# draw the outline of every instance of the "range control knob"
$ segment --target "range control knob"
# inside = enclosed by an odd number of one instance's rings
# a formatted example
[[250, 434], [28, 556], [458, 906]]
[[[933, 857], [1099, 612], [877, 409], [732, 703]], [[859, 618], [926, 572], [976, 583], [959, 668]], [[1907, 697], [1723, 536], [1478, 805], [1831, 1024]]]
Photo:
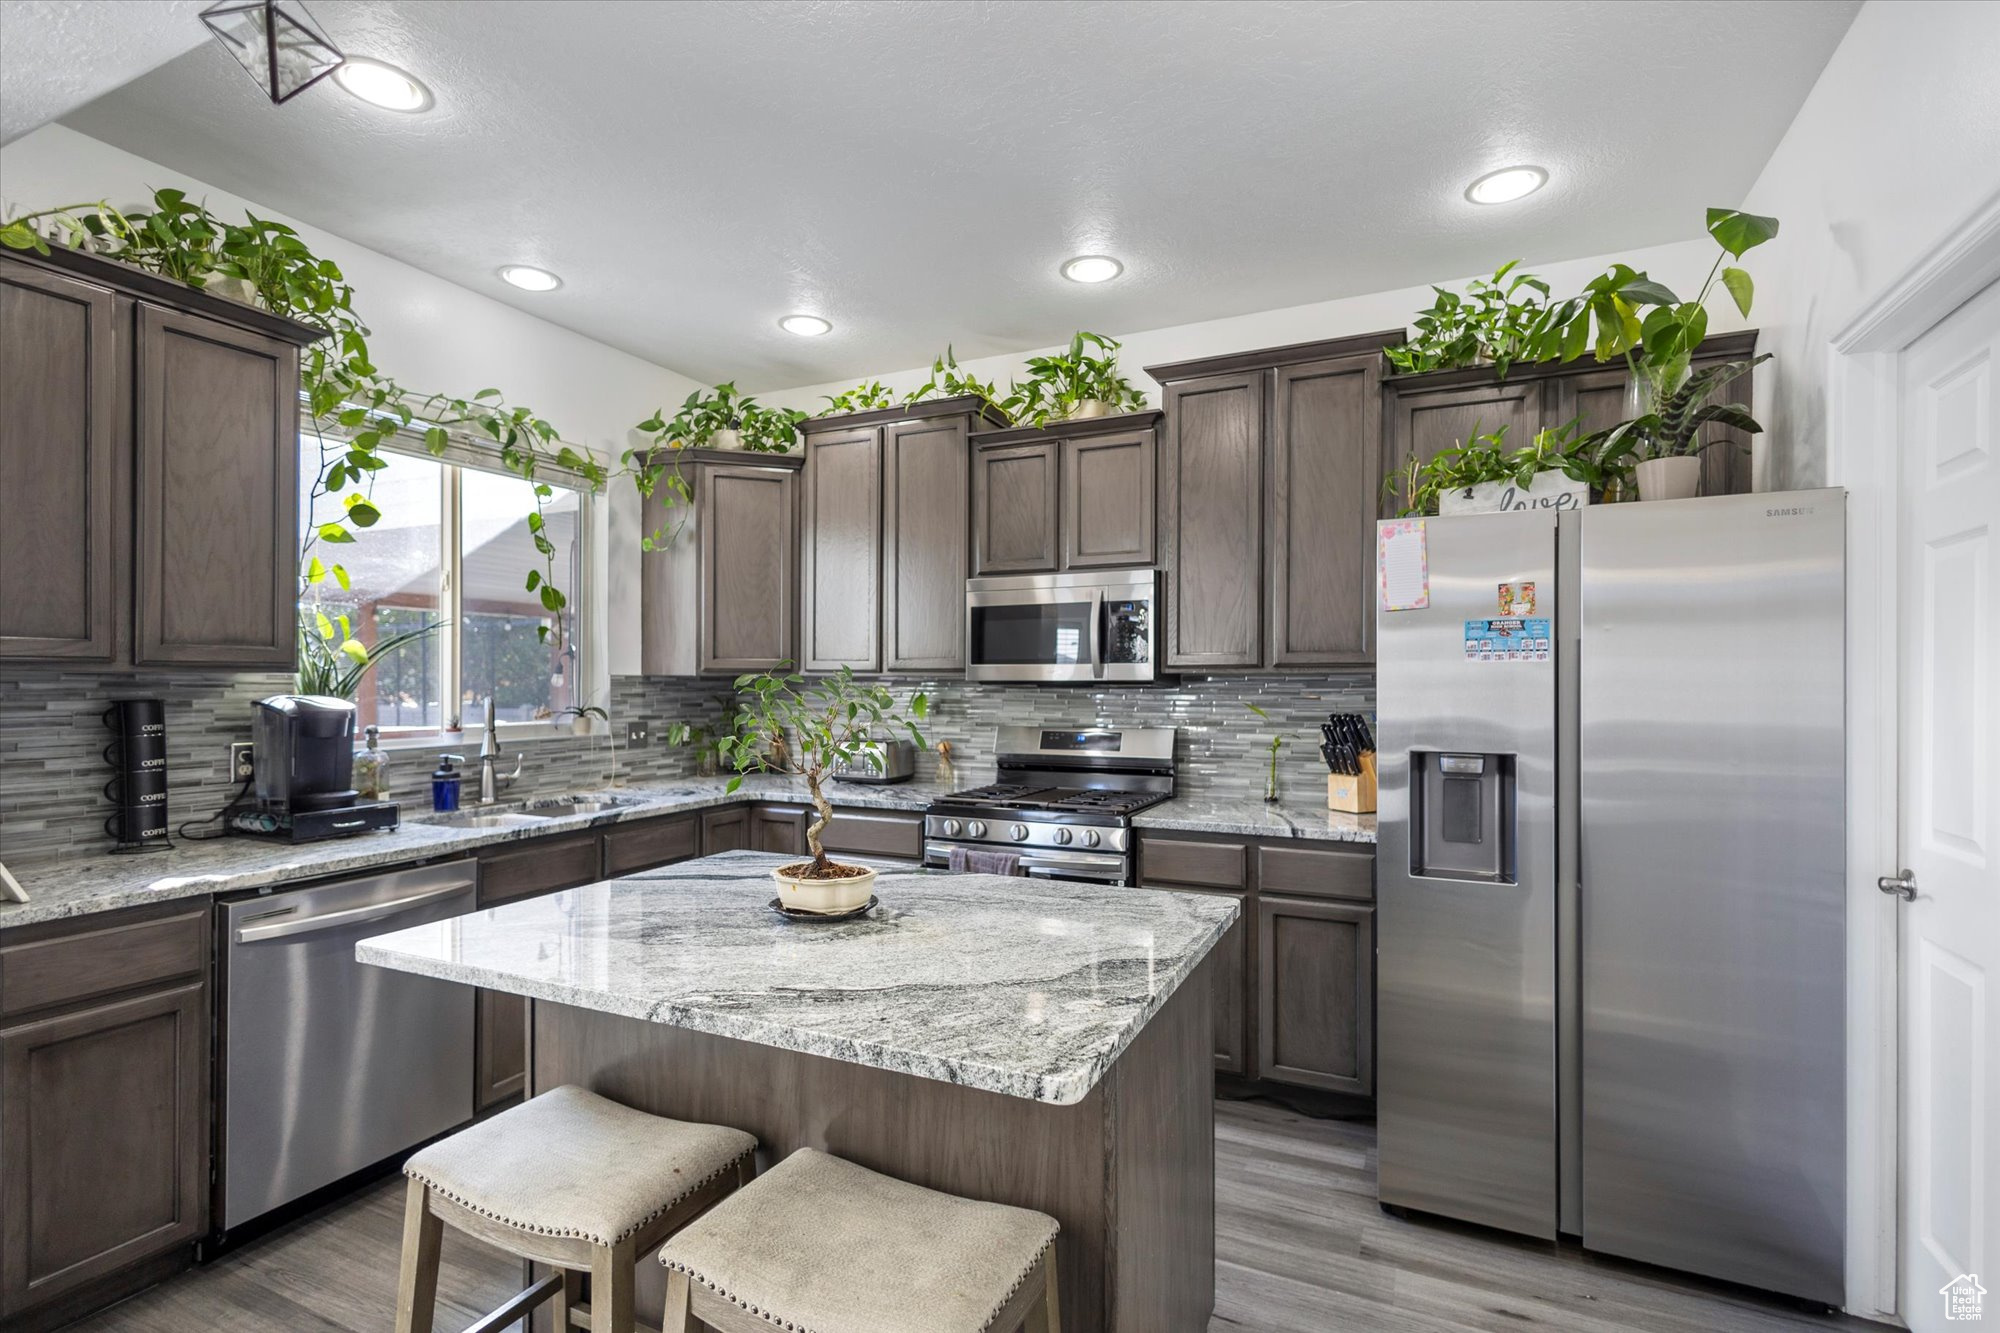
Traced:
[[1060, 827], [1054, 831], [1054, 841], [1059, 845], [1066, 845], [1072, 841], [1072, 833], [1068, 828]]
[[943, 823], [943, 830], [947, 836], [957, 836], [961, 831], [961, 823], [956, 819], [947, 818]]
[[1011, 838], [1016, 841], [1025, 841], [1029, 835], [1029, 830], [1026, 825], [1017, 823], [1011, 826], [1009, 833]]
[[976, 839], [984, 837], [987, 831], [987, 827], [983, 822], [975, 820], [969, 823], [966, 830], [969, 836]]
[[1095, 847], [1099, 845], [1101, 841], [1101, 837], [1097, 830], [1087, 830], [1084, 834], [1084, 842], [1087, 847]]

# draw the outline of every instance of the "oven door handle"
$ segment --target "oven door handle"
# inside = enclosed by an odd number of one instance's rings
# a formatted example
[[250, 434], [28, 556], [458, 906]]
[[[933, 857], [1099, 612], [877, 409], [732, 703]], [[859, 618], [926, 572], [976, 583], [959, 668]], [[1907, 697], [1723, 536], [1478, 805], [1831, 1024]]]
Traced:
[[1103, 611], [1105, 599], [1104, 589], [1100, 587], [1093, 590], [1091, 605], [1091, 626], [1089, 632], [1090, 664], [1093, 678], [1102, 679], [1105, 671], [1103, 638], [1104, 632], [1104, 620]]

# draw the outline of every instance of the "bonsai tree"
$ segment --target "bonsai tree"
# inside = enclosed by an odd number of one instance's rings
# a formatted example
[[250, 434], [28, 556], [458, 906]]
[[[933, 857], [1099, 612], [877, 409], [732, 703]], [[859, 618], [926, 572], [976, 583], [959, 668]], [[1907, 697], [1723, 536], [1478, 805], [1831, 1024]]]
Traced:
[[838, 761], [851, 762], [866, 753], [871, 768], [880, 761], [862, 748], [877, 730], [906, 731], [920, 749], [926, 745], [916, 723], [927, 717], [928, 697], [920, 691], [910, 699], [909, 710], [915, 720], [901, 716], [890, 691], [880, 684], [858, 682], [849, 668], [809, 684], [801, 674], [785, 674], [781, 671], [741, 676], [734, 682], [741, 703], [732, 732], [716, 739], [717, 754], [736, 769], [726, 790], [738, 791], [747, 772], [764, 771], [805, 778], [816, 814], [806, 833], [812, 859], [809, 868], [797, 872], [800, 878], [843, 879], [866, 872], [828, 862], [820, 837], [834, 815], [822, 785]]

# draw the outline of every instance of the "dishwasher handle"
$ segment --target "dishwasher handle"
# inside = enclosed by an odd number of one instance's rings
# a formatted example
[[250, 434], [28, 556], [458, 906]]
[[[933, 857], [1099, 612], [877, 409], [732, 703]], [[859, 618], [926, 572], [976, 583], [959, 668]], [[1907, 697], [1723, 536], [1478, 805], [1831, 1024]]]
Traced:
[[420, 906], [463, 893], [475, 887], [475, 880], [466, 878], [426, 891], [380, 903], [283, 921], [239, 927], [234, 933], [234, 942], [239, 944], [318, 933], [400, 914]]

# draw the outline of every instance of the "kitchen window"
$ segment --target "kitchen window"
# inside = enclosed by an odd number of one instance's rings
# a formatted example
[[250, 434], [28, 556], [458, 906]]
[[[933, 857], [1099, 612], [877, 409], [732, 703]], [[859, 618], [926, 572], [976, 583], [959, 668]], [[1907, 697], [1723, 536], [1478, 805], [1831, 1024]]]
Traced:
[[[352, 543], [315, 543], [311, 552], [325, 564], [344, 566], [349, 586], [327, 577], [302, 598], [303, 623], [311, 627], [315, 614], [347, 619], [354, 638], [369, 646], [403, 632], [441, 626], [386, 657], [363, 679], [357, 701], [359, 726], [378, 725], [387, 740], [423, 744], [475, 743], [487, 695], [495, 699], [497, 719], [510, 740], [571, 733], [566, 708], [603, 702], [608, 682], [592, 677], [603, 654], [593, 651], [592, 500], [587, 482], [546, 468], [537, 473], [554, 491], [542, 505], [543, 531], [557, 549], [552, 577], [569, 599], [562, 612], [550, 613], [527, 585], [529, 571], [549, 574], [534, 543], [528, 517], [536, 511], [532, 484], [502, 469], [496, 453], [471, 440], [454, 440], [442, 456], [432, 456], [415, 433], [380, 446], [387, 466], [373, 474], [370, 496], [382, 517], [367, 529], [348, 524]], [[310, 491], [320, 473], [321, 438], [309, 433], [301, 438], [301, 532], [343, 517], [345, 492], [314, 497]], [[325, 449], [339, 448], [335, 435], [326, 435]]]

